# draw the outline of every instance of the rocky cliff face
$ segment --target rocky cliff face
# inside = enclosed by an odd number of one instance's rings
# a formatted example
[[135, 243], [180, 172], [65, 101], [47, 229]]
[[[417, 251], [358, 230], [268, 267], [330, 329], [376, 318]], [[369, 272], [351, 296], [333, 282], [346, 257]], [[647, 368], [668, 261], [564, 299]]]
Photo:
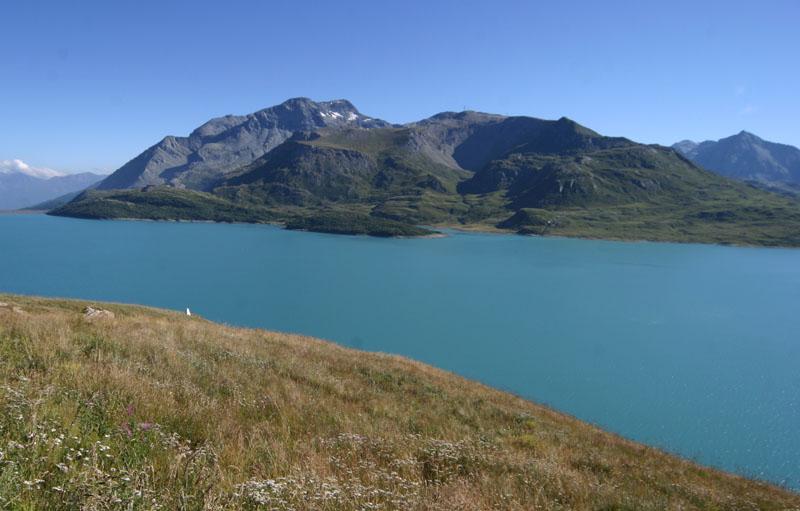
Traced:
[[[213, 119], [185, 138], [169, 137], [132, 161], [104, 182], [104, 188], [137, 187], [152, 183], [168, 186], [85, 194], [51, 214], [89, 218], [171, 218], [261, 222], [281, 220], [296, 228], [355, 233], [384, 233], [384, 224], [373, 217], [411, 224], [489, 226], [536, 234], [799, 246], [797, 202], [736, 183], [693, 162], [674, 148], [639, 144], [625, 138], [603, 136], [567, 118], [545, 120], [528, 117], [509, 117], [473, 112], [446, 112], [401, 127], [361, 116], [347, 101], [316, 103], [306, 100], [291, 100], [281, 105], [247, 116]], [[740, 134], [737, 144], [761, 154], [761, 161], [790, 162], [793, 152], [772, 147], [750, 134]], [[683, 143], [679, 147], [691, 152], [707, 144]], [[182, 188], [201, 188], [209, 194]]]
[[294, 98], [283, 103], [245, 116], [230, 115], [211, 120], [196, 129], [187, 137], [168, 136], [120, 168], [101, 183], [99, 189], [137, 188], [149, 185], [164, 185], [201, 190], [206, 188], [225, 173], [249, 164], [290, 138], [295, 132], [313, 130], [330, 126], [348, 126], [368, 129], [391, 126], [387, 122], [362, 115], [349, 101], [339, 100], [324, 102], [315, 102], [306, 98]]
[[522, 116], [508, 117], [467, 111], [458, 113], [444, 112], [419, 122], [408, 125], [414, 129], [413, 133], [421, 148], [427, 148], [442, 154], [442, 163], [468, 170], [477, 171], [483, 168], [491, 161], [504, 158], [513, 153], [565, 154], [588, 152], [617, 147], [628, 147], [635, 144], [625, 138], [605, 137], [565, 117], [555, 121]]
[[526, 117], [508, 117], [472, 112], [447, 112], [401, 127], [368, 130], [333, 128], [298, 133], [249, 167], [221, 182], [214, 192], [232, 200], [246, 199], [259, 204], [274, 205], [316, 206], [352, 202], [380, 203], [382, 209], [387, 202], [402, 200], [411, 209], [424, 210], [426, 198], [432, 193], [447, 195], [504, 193], [513, 207], [558, 207], [624, 203], [633, 200], [647, 200], [656, 195], [685, 194], [683, 182], [694, 182], [699, 168], [670, 148], [644, 146], [623, 138], [603, 136], [567, 118], [552, 121]]

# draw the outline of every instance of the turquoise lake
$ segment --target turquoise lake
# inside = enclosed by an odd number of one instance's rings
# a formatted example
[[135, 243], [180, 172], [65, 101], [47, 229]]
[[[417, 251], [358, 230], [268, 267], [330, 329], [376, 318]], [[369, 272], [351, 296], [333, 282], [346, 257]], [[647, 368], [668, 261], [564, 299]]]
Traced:
[[28, 214], [0, 216], [0, 288], [2, 292], [134, 303], [192, 312], [217, 322], [313, 335], [360, 349], [402, 354], [537, 401], [617, 433], [704, 463], [800, 489], [800, 250], [726, 247], [706, 245], [618, 242], [457, 233], [438, 239], [384, 239], [292, 232], [271, 226], [121, 221], [89, 221]]

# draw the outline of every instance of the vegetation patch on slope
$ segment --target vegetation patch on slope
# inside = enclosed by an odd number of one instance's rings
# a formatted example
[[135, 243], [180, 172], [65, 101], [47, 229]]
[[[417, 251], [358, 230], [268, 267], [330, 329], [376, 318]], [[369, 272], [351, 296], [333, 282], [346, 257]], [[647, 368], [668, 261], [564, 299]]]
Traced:
[[135, 218], [141, 219], [258, 223], [271, 222], [284, 222], [287, 229], [357, 235], [368, 235], [380, 237], [404, 237], [433, 235], [434, 231], [414, 226], [407, 223], [344, 209], [321, 210], [317, 208], [297, 208], [285, 207], [269, 208], [246, 202], [234, 202], [203, 192], [166, 187], [151, 186], [138, 190], [87, 191], [76, 202], [70, 203], [49, 212], [51, 215], [93, 219]]
[[[173, 218], [222, 221], [285, 221], [293, 228], [350, 234], [386, 235], [394, 229], [413, 232], [415, 224], [538, 234], [634, 240], [669, 241], [800, 247], [800, 199], [779, 196], [723, 177], [698, 166], [672, 148], [639, 144], [623, 138], [604, 137], [566, 118], [550, 121], [521, 117], [507, 118], [468, 113], [447, 113], [403, 127], [367, 129], [338, 126], [298, 132], [265, 155], [209, 184], [210, 195], [185, 190], [169, 192], [159, 188], [102, 196], [89, 193], [53, 213], [90, 218]], [[374, 217], [396, 221], [406, 225], [385, 225]], [[349, 216], [349, 211], [361, 211], [364, 215]]]
[[292, 230], [302, 230], [326, 233], [356, 235], [370, 235], [380, 237], [410, 237], [431, 236], [437, 232], [394, 220], [348, 211], [328, 211], [296, 217], [285, 222], [286, 228]]
[[800, 203], [795, 199], [761, 191], [748, 185], [731, 183], [719, 186], [709, 182], [706, 187], [697, 187], [692, 194], [686, 194], [680, 202], [670, 197], [655, 195], [649, 199], [608, 204], [590, 204], [583, 206], [554, 207], [550, 205], [520, 208], [514, 215], [498, 224], [500, 228], [511, 229], [521, 234], [581, 237], [627, 240], [638, 240], [772, 246], [800, 247]]
[[231, 328], [173, 312], [112, 304], [88, 304], [114, 313], [91, 318], [82, 314], [86, 302], [0, 295], [0, 507], [5, 509], [204, 510], [418, 509], [687, 510], [784, 510], [800, 508], [800, 494], [700, 466], [629, 441], [516, 397], [401, 357], [355, 351], [314, 339], [259, 330]]
[[48, 212], [52, 215], [94, 219], [135, 218], [140, 219], [233, 222], [248, 222], [252, 223], [277, 221], [278, 216], [268, 209], [234, 203], [207, 193], [164, 186], [151, 186], [134, 190], [112, 190], [108, 191], [88, 190], [74, 201]]

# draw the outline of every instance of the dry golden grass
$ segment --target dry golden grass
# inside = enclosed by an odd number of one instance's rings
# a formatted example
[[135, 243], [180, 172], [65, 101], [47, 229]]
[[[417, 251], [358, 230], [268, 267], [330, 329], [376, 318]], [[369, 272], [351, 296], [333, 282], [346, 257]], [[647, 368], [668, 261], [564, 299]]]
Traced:
[[[585, 510], [668, 509], [749, 510], [800, 509], [800, 494], [700, 466], [626, 440], [514, 396], [401, 357], [355, 351], [306, 337], [227, 327], [177, 313], [141, 307], [0, 295], [0, 368], [0, 509], [279, 509], [283, 510], [430, 509], [494, 510], [575, 509]], [[87, 321], [80, 312], [86, 304], [111, 309], [117, 317]]]

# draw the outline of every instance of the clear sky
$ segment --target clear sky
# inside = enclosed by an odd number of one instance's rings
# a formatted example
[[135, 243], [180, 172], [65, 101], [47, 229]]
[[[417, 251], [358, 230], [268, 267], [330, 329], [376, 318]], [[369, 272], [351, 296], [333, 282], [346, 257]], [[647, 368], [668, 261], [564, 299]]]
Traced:
[[472, 110], [555, 119], [565, 115], [601, 133], [668, 145], [682, 139], [718, 139], [746, 129], [768, 140], [800, 146], [800, 1], [768, 1], [550, 1], [371, 1], [289, 2], [245, 0], [205, 1], [0, 1], [0, 160], [20, 159], [31, 165], [69, 172], [117, 168], [166, 135], [185, 135], [210, 118], [230, 113], [246, 114], [301, 95], [315, 100], [348, 99], [363, 113], [399, 124], [420, 119], [445, 110]]

